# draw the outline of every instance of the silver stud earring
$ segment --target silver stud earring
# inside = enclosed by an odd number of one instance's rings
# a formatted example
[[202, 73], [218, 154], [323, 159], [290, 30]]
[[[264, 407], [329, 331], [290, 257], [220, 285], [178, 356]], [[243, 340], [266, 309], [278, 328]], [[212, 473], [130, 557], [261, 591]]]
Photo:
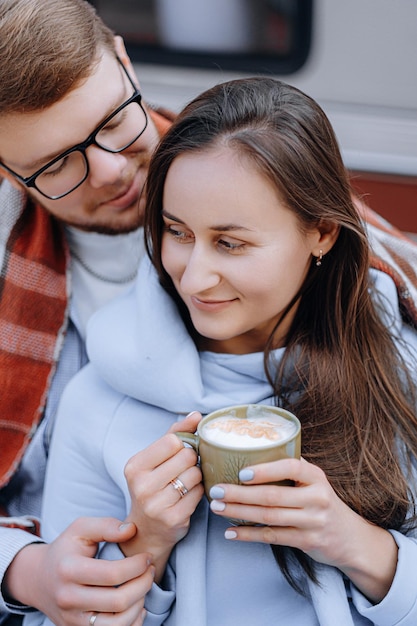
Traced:
[[323, 252], [320, 248], [319, 252], [319, 256], [317, 257], [316, 264], [317, 267], [321, 266], [323, 257]]

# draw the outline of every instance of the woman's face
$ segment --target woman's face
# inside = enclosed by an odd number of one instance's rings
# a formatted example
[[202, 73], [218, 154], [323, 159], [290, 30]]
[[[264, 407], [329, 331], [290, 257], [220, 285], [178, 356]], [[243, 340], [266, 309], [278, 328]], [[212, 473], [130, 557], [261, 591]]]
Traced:
[[[174, 160], [168, 172], [163, 195], [163, 218], [165, 227], [162, 242], [162, 263], [189, 311], [193, 325], [203, 338], [202, 347], [213, 351], [240, 354], [263, 350], [270, 333], [281, 314], [302, 285], [312, 261], [312, 254], [318, 257], [320, 246], [320, 232], [316, 229], [306, 234], [301, 232], [299, 223], [294, 214], [284, 206], [272, 184], [257, 172], [248, 160], [242, 159], [231, 148], [219, 147], [198, 153], [185, 153]], [[295, 311], [294, 306], [279, 330], [275, 347], [281, 346]]]

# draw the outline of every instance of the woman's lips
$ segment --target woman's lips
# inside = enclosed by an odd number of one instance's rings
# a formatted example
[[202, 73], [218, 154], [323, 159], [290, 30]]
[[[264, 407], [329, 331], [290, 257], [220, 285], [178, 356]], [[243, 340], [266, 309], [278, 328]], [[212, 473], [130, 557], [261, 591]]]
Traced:
[[191, 298], [192, 305], [198, 310], [208, 312], [215, 312], [220, 311], [228, 307], [232, 303], [236, 301], [236, 298], [224, 300], [203, 300], [193, 296]]

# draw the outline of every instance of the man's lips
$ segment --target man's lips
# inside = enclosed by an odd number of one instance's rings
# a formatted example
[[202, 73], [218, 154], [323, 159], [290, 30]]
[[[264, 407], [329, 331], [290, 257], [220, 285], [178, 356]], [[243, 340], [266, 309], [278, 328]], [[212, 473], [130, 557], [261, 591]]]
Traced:
[[135, 177], [128, 187], [124, 189], [121, 193], [109, 200], [103, 203], [110, 206], [121, 209], [126, 209], [130, 207], [133, 203], [138, 203], [140, 194], [142, 190], [142, 186], [139, 181], [137, 176]]
[[116, 189], [113, 196], [109, 199], [99, 203], [123, 210], [128, 209], [133, 203], [139, 210], [139, 201], [144, 195], [142, 192], [144, 187], [150, 160], [150, 155], [145, 151], [137, 154], [132, 161], [130, 172], [125, 172], [125, 175], [132, 175], [130, 182], [124, 184], [121, 192]]

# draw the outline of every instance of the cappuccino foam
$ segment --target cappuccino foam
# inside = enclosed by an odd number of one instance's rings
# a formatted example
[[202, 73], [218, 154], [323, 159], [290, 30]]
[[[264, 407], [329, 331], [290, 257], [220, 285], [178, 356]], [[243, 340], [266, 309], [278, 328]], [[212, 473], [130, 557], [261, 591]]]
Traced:
[[287, 439], [296, 432], [296, 425], [291, 421], [278, 415], [268, 415], [264, 417], [246, 418], [240, 418], [230, 415], [221, 416], [210, 421], [204, 426], [202, 434], [207, 441], [221, 445], [237, 448], [259, 448], [269, 446], [278, 443]]

